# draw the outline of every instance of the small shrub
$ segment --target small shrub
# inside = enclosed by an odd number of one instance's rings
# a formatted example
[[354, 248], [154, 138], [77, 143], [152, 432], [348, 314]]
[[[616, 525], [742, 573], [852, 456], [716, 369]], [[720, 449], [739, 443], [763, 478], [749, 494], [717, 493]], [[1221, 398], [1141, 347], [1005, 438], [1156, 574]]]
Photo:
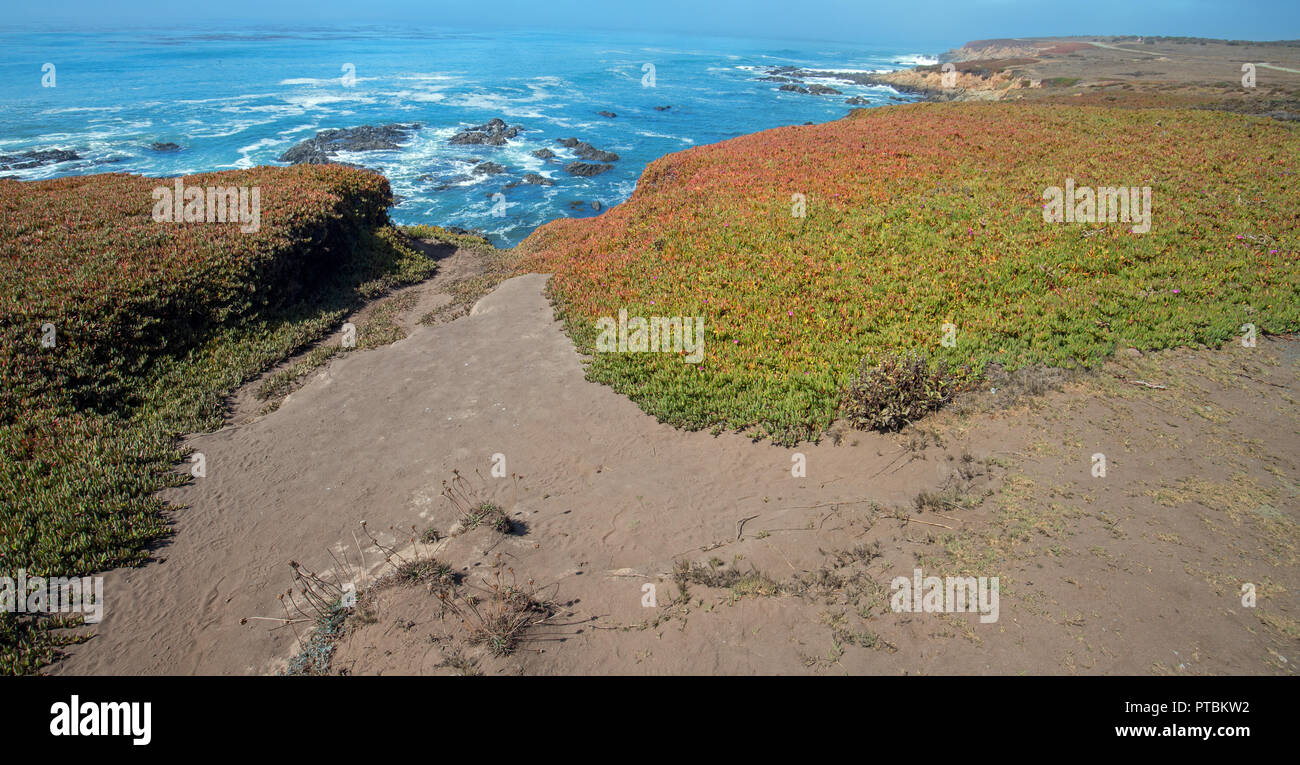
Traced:
[[845, 394], [842, 406], [843, 415], [853, 427], [891, 432], [938, 409], [950, 399], [956, 387], [956, 381], [944, 362], [931, 363], [924, 354], [913, 353], [909, 354], [888, 354], [873, 368], [864, 360], [856, 380], [851, 383]]
[[451, 566], [433, 558], [410, 560], [397, 565], [395, 573], [396, 581], [406, 584], [416, 584], [429, 581], [443, 583], [455, 581], [456, 575]]
[[314, 630], [308, 639], [302, 643], [300, 651], [290, 661], [288, 667], [281, 673], [288, 676], [325, 676], [331, 673], [330, 667], [338, 640], [342, 633], [348, 611], [341, 603], [334, 603], [327, 612], [318, 617]]
[[487, 526], [505, 535], [513, 530], [511, 524], [503, 509], [494, 503], [485, 501], [471, 508], [464, 513], [460, 520], [463, 529], [467, 531], [480, 526]]
[[479, 593], [459, 597], [445, 591], [438, 594], [443, 604], [461, 618], [468, 632], [467, 641], [470, 645], [486, 647], [493, 656], [508, 656], [524, 641], [530, 629], [547, 622], [558, 610], [556, 602], [542, 596], [534, 581], [530, 578], [522, 587], [516, 582], [513, 569], [502, 570], [499, 554], [498, 561], [493, 567], [493, 573], [484, 586], [475, 588]]
[[481, 489], [473, 487], [468, 480], [457, 471], [453, 471], [453, 480], [443, 482], [443, 495], [451, 504], [454, 511], [458, 513], [460, 532], [466, 532], [481, 526], [486, 526], [502, 534], [522, 535], [527, 533], [527, 524], [521, 520], [512, 520], [507, 512], [500, 504], [485, 497]]

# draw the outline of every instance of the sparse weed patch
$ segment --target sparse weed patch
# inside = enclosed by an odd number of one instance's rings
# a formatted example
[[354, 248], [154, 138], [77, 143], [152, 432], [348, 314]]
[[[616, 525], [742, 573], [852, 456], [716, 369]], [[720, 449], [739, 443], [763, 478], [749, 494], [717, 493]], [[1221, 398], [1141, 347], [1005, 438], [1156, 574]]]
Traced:
[[447, 499], [458, 516], [458, 523], [462, 533], [481, 527], [487, 527], [501, 534], [523, 534], [527, 532], [527, 526], [523, 521], [511, 519], [505, 510], [496, 502], [484, 496], [458, 471], [453, 471], [453, 480], [444, 481], [442, 495]]
[[459, 247], [490, 248], [494, 247], [487, 238], [476, 233], [460, 229], [420, 224], [401, 227], [401, 231], [406, 235], [414, 239], [427, 240]]
[[705, 564], [679, 561], [675, 564], [673, 575], [674, 581], [682, 592], [686, 592], [689, 584], [698, 584], [706, 587], [729, 590], [734, 598], [753, 597], [768, 597], [786, 594], [782, 585], [767, 575], [754, 569], [745, 573], [734, 567], [728, 567], [720, 561], [713, 560]]

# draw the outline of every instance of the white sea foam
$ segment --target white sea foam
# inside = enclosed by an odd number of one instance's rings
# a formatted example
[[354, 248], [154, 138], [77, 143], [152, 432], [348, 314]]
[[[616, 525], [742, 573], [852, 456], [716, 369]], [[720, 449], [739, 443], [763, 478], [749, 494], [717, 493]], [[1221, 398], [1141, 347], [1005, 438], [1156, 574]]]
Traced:
[[381, 97], [394, 99], [399, 102], [436, 103], [445, 101], [447, 97], [446, 94], [435, 91], [423, 91], [401, 90], [399, 91], [392, 91], [380, 92], [376, 94]]
[[394, 76], [394, 79], [399, 80], [426, 81], [445, 81], [450, 83], [462, 81], [462, 76], [443, 73], [434, 72], [432, 73], [405, 73]]
[[644, 137], [661, 138], [679, 141], [688, 145], [694, 145], [695, 141], [689, 138], [658, 133], [650, 131], [637, 131], [637, 134]]
[[67, 114], [89, 112], [87, 113], [108, 112], [117, 112], [127, 107], [120, 105], [115, 106], [85, 107], [73, 107], [53, 108], [44, 110], [39, 114], [44, 115]]
[[834, 69], [804, 69], [805, 72], [816, 74], [830, 74], [839, 72], [846, 73], [864, 74], [877, 73], [888, 71], [894, 71], [889, 69], [864, 69], [842, 68]]
[[[277, 84], [289, 86], [296, 86], [309, 85], [313, 86], [332, 85], [341, 85], [342, 77], [342, 73], [338, 76], [325, 78], [291, 78], [282, 80]], [[358, 83], [378, 80], [378, 77], [354, 77], [353, 81]]]
[[249, 145], [241, 147], [237, 150], [242, 154], [246, 155], [263, 149], [287, 143], [287, 140], [281, 139], [263, 138]]
[[909, 54], [890, 58], [891, 62], [905, 67], [930, 66], [938, 64], [938, 58], [936, 57], [924, 54]]
[[254, 120], [248, 120], [246, 121], [236, 121], [230, 124], [223, 129], [219, 129], [206, 132], [198, 131], [189, 133], [191, 138], [216, 138], [232, 136], [254, 127], [268, 123], [266, 121]]
[[290, 136], [307, 131], [313, 131], [319, 128], [319, 123], [310, 123], [312, 124], [301, 125], [297, 127], [279, 131], [278, 134], [282, 136]]
[[371, 96], [359, 94], [355, 95], [342, 95], [323, 93], [312, 94], [290, 95], [284, 97], [284, 102], [306, 109], [317, 109], [332, 104], [359, 102], [366, 104], [375, 104], [375, 99]]

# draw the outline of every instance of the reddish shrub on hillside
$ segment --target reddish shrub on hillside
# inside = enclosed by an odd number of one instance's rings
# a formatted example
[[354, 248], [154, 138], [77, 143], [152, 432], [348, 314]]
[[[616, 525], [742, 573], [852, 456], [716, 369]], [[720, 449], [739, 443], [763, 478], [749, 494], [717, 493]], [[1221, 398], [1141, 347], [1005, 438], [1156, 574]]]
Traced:
[[174, 180], [119, 174], [94, 175], [35, 182], [0, 180], [0, 403], [0, 421], [12, 421], [24, 398], [50, 396], [83, 406], [109, 407], [121, 381], [162, 349], [180, 350], [211, 327], [261, 307], [287, 303], [345, 256], [358, 229], [384, 222], [391, 195], [387, 180], [375, 173], [335, 165], [286, 167], [185, 176], [185, 188], [228, 187], [258, 188], [260, 205], [258, 231], [245, 233], [239, 222], [155, 222], [155, 188], [174, 189]]

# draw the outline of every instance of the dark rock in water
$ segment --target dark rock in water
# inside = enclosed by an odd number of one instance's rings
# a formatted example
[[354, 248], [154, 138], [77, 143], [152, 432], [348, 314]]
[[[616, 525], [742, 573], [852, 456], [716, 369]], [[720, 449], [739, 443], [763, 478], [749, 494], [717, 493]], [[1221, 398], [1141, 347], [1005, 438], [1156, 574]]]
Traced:
[[538, 158], [547, 160], [555, 158], [557, 155], [551, 150], [543, 148], [530, 153], [531, 155]]
[[775, 67], [768, 69], [767, 74], [771, 75], [790, 74], [800, 71], [797, 67], [787, 65], [783, 66]]
[[597, 114], [609, 118], [616, 118], [617, 114], [613, 112], [609, 111], [601, 111]]
[[565, 171], [573, 175], [583, 177], [589, 177], [601, 174], [614, 168], [612, 164], [595, 164], [580, 162], [573, 162], [565, 167]]
[[889, 96], [890, 100], [896, 101], [898, 102], [902, 102], [906, 101], [906, 99], [900, 96]]
[[367, 151], [400, 149], [412, 130], [420, 129], [420, 124], [390, 124], [382, 126], [362, 126], [346, 129], [332, 129], [319, 132], [316, 137], [299, 143], [281, 155], [279, 161], [294, 164], [322, 164], [333, 163], [332, 156], [341, 151]]
[[505, 145], [509, 139], [515, 138], [524, 129], [520, 126], [508, 126], [502, 119], [494, 118], [487, 123], [466, 129], [451, 138], [450, 143], [457, 145], [478, 145], [501, 146]]
[[52, 164], [83, 159], [75, 151], [58, 149], [50, 150], [33, 150], [15, 155], [0, 155], [0, 170], [22, 170]]
[[329, 154], [322, 150], [311, 145], [306, 141], [291, 148], [279, 157], [279, 161], [294, 164], [327, 164], [331, 162]]
[[793, 92], [807, 94], [811, 92], [807, 89], [799, 85], [789, 84], [787, 85], [783, 85], [778, 89], [782, 91]]
[[861, 85], [872, 85], [881, 84], [878, 79], [880, 74], [871, 72], [846, 72], [821, 70], [817, 71], [794, 70], [789, 74], [793, 79], [807, 78], [830, 79]]
[[416, 178], [416, 182], [427, 183], [437, 183], [434, 187], [434, 191], [444, 191], [452, 188], [454, 185], [473, 180], [472, 176], [464, 174], [446, 177], [441, 177], [434, 174], [425, 174]]
[[789, 77], [776, 75], [769, 75], [761, 77], [757, 79], [761, 81], [780, 82], [788, 83], [791, 82], [798, 82]]
[[809, 93], [817, 95], [842, 95], [842, 92], [834, 88], [818, 84], [812, 84], [808, 88]]
[[494, 175], [506, 172], [506, 167], [494, 162], [487, 161], [478, 163], [471, 172], [478, 175]]
[[666, 111], [671, 109], [673, 107], [670, 105], [665, 105], [661, 106], [656, 106], [653, 108], [657, 111]]
[[870, 101], [860, 96], [857, 96], [846, 99], [845, 103], [849, 105], [860, 106], [870, 105]]
[[173, 142], [155, 142], [150, 145], [151, 150], [158, 152], [175, 152], [180, 151], [182, 147]]
[[508, 190], [526, 184], [530, 185], [549, 186], [555, 186], [555, 181], [535, 173], [530, 173], [523, 176], [521, 182], [510, 183], [506, 187]]
[[619, 160], [619, 155], [598, 149], [586, 142], [581, 141], [574, 137], [569, 138], [557, 139], [557, 143], [574, 150], [577, 155], [583, 159], [603, 163], [613, 162]]

